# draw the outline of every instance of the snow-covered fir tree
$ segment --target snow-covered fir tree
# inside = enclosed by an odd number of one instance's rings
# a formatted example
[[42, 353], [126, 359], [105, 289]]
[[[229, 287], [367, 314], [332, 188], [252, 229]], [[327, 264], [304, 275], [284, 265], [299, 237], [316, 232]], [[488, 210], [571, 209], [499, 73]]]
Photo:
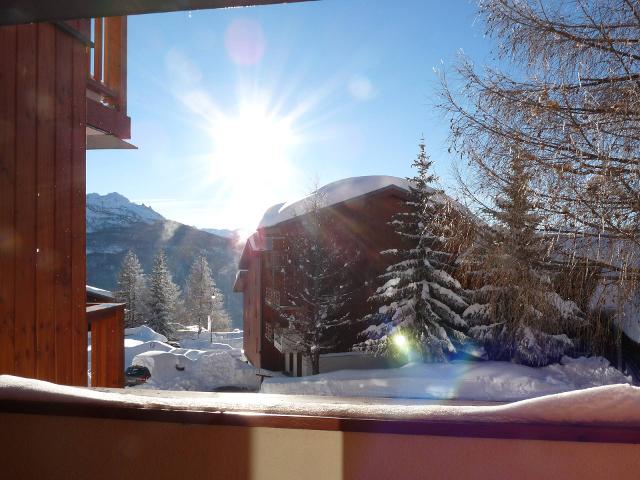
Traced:
[[286, 254], [293, 271], [291, 284], [285, 291], [286, 299], [283, 303], [294, 307], [294, 312], [290, 309], [282, 309], [280, 314], [282, 319], [289, 322], [289, 337], [296, 343], [296, 347], [310, 360], [313, 374], [319, 374], [319, 360], [321, 354], [333, 351], [337, 344], [340, 333], [349, 325], [349, 314], [345, 307], [350, 297], [347, 273], [350, 263], [358, 253], [347, 249], [331, 236], [336, 231], [331, 227], [332, 219], [327, 209], [323, 208], [326, 200], [317, 191], [310, 196], [305, 205], [305, 213], [301, 217], [302, 227], [298, 233], [287, 238]]
[[467, 325], [461, 314], [468, 306], [464, 292], [459, 282], [448, 273], [451, 268], [452, 255], [447, 250], [445, 220], [452, 210], [443, 193], [432, 187], [436, 179], [431, 170], [432, 162], [426, 153], [424, 141], [420, 142], [418, 155], [412, 165], [417, 171], [415, 176], [409, 179], [409, 195], [403, 209], [393, 216], [391, 223], [401, 240], [403, 248], [384, 251], [380, 253], [392, 257], [392, 263], [380, 277], [381, 285], [369, 300], [380, 306], [378, 313], [365, 319], [370, 325], [361, 335], [365, 340], [354, 346], [355, 350], [390, 356], [405, 355], [395, 345], [394, 339], [406, 340], [407, 346], [425, 361], [445, 361], [464, 347], [469, 339], [465, 334]]
[[224, 301], [224, 295], [221, 290], [214, 286], [213, 301], [213, 307], [211, 315], [211, 331], [227, 331], [231, 326], [231, 319], [225, 306]]
[[135, 327], [143, 324], [145, 320], [145, 315], [146, 307], [144, 299], [145, 295], [145, 280], [142, 268], [138, 258], [132, 250], [129, 250], [122, 263], [118, 279], [118, 286], [115, 294], [115, 298], [117, 302], [125, 304], [125, 313], [124, 320], [125, 328]]
[[185, 305], [186, 313], [191, 324], [197, 325], [201, 328], [206, 328], [210, 318], [212, 330], [218, 330], [227, 328], [229, 324], [228, 316], [224, 308], [222, 293], [217, 289], [209, 266], [205, 255], [201, 254], [195, 259], [191, 267], [186, 281], [185, 298]]
[[161, 249], [155, 256], [152, 272], [149, 282], [149, 287], [147, 296], [148, 318], [147, 325], [157, 332], [169, 337], [173, 331], [172, 323], [176, 321], [176, 314], [178, 306], [180, 292], [176, 284], [172, 281], [172, 277], [167, 265], [166, 255]]
[[493, 222], [478, 234], [477, 243], [469, 252], [465, 260], [471, 267], [471, 275], [478, 288], [473, 294], [474, 303], [462, 315], [471, 326], [468, 334], [483, 345], [490, 359], [509, 360], [532, 366], [542, 366], [559, 360], [564, 355], [573, 353], [576, 346], [573, 337], [584, 321], [582, 313], [574, 302], [563, 299], [554, 291], [545, 260], [549, 257], [545, 237], [538, 232], [541, 217], [536, 213], [534, 192], [531, 187], [532, 175], [516, 151], [503, 173], [494, 208], [484, 209]]

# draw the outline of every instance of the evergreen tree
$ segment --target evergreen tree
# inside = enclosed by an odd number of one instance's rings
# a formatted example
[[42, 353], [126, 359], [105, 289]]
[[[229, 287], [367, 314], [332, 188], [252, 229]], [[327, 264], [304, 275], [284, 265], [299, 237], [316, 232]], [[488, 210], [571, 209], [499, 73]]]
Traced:
[[143, 324], [145, 319], [145, 304], [144, 300], [145, 290], [145, 281], [142, 269], [138, 258], [132, 250], [129, 250], [127, 254], [123, 260], [118, 279], [118, 287], [115, 293], [116, 302], [125, 303], [125, 315], [124, 320], [125, 328], [135, 327]]
[[222, 293], [216, 287], [205, 255], [201, 255], [194, 260], [186, 281], [185, 304], [186, 311], [191, 323], [197, 325], [201, 328], [206, 327], [210, 317], [212, 325], [211, 330], [225, 328], [229, 326], [228, 317], [224, 309]]
[[472, 326], [468, 333], [484, 346], [490, 359], [501, 360], [510, 360], [532, 366], [541, 366], [556, 361], [575, 350], [575, 343], [572, 337], [583, 322], [580, 310], [573, 302], [564, 300], [554, 291], [545, 260], [549, 256], [545, 238], [537, 232], [541, 219], [536, 213], [535, 196], [530, 184], [532, 177], [521, 157], [521, 153], [515, 153], [501, 176], [500, 188], [502, 192], [495, 200], [495, 208], [484, 210], [495, 223], [485, 229], [465, 260], [471, 264], [475, 283], [481, 287], [473, 293], [475, 302], [462, 315]]
[[155, 257], [151, 275], [148, 296], [148, 304], [149, 316], [147, 324], [151, 328], [157, 332], [169, 337], [173, 330], [171, 323], [176, 322], [176, 314], [178, 306], [180, 292], [178, 287], [173, 283], [171, 274], [167, 267], [166, 256], [161, 249]]
[[211, 331], [227, 331], [231, 326], [231, 320], [230, 318], [224, 302], [224, 293], [214, 285], [213, 302], [213, 307], [211, 315]]
[[296, 235], [287, 237], [286, 255], [293, 268], [292, 286], [285, 291], [286, 298], [285, 303], [295, 307], [295, 312], [291, 313], [291, 309], [281, 310], [281, 318], [289, 322], [290, 337], [296, 343], [296, 347], [311, 361], [312, 374], [318, 374], [320, 354], [332, 351], [337, 346], [340, 333], [349, 324], [349, 315], [344, 308], [350, 297], [346, 274], [351, 261], [349, 257], [357, 256], [357, 252], [350, 252], [333, 237], [336, 232], [329, 212], [324, 206], [324, 198], [316, 191], [309, 198], [305, 206], [305, 214], [301, 215], [302, 227]]
[[465, 334], [468, 325], [460, 315], [468, 307], [461, 284], [450, 275], [452, 254], [448, 252], [445, 223], [450, 207], [444, 200], [444, 195], [432, 187], [436, 177], [431, 172], [432, 162], [426, 154], [424, 141], [420, 142], [418, 155], [412, 165], [417, 171], [415, 176], [409, 179], [409, 196], [404, 209], [394, 215], [391, 224], [401, 239], [404, 248], [380, 252], [393, 257], [394, 261], [380, 277], [382, 284], [369, 300], [381, 305], [378, 313], [367, 319], [371, 325], [360, 335], [366, 339], [353, 349], [392, 356], [398, 353], [392, 338], [406, 339], [410, 349], [420, 354], [424, 361], [443, 361], [459, 351], [468, 339]]

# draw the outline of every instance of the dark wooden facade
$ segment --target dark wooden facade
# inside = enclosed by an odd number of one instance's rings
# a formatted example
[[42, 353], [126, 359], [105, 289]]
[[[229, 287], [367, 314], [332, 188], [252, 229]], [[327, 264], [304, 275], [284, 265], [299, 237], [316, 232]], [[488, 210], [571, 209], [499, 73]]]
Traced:
[[[243, 293], [244, 352], [249, 361], [256, 367], [277, 371], [284, 370], [284, 355], [274, 346], [274, 334], [282, 325], [276, 306], [280, 306], [286, 296], [285, 292], [295, 287], [288, 279], [294, 278], [284, 254], [287, 246], [287, 239], [303, 232], [302, 215], [273, 226], [260, 229], [247, 241], [239, 265], [240, 269], [234, 290]], [[333, 231], [325, 232], [353, 251], [361, 252], [349, 271], [349, 283], [354, 287], [348, 307], [350, 318], [354, 320], [373, 312], [376, 307], [367, 301], [377, 286], [376, 279], [389, 264], [389, 259], [379, 254], [382, 250], [399, 247], [399, 239], [389, 224], [393, 214], [403, 208], [408, 192], [396, 186], [389, 186], [349, 200], [326, 207], [332, 218]], [[354, 341], [357, 330], [347, 329], [337, 351], [346, 350]]]

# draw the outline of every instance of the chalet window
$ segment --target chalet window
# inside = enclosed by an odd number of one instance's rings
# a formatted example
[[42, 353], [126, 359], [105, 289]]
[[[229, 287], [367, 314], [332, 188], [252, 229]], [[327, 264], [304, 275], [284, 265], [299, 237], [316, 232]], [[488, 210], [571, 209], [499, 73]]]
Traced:
[[273, 307], [280, 307], [280, 291], [274, 288], [268, 287], [265, 290], [265, 300], [267, 304]]
[[265, 325], [264, 334], [266, 340], [273, 342], [273, 327], [271, 323], [265, 321]]

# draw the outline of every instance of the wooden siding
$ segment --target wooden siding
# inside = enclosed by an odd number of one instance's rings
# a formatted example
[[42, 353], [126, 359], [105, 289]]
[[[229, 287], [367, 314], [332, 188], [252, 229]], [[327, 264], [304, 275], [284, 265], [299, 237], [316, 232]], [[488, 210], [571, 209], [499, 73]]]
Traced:
[[98, 304], [87, 307], [86, 312], [91, 329], [91, 362], [92, 368], [91, 387], [107, 387], [124, 388], [124, 304]]
[[[87, 50], [81, 42], [52, 24], [33, 24], [0, 28], [0, 212], [0, 372], [38, 378], [67, 384], [86, 385], [87, 333], [85, 309], [85, 146]], [[88, 21], [69, 21], [69, 26], [87, 34]]]
[[260, 282], [261, 260], [259, 254], [254, 254], [249, 261], [249, 267], [247, 275], [247, 279], [243, 293], [243, 348], [248, 359], [256, 368], [262, 368], [259, 352], [261, 329], [262, 308], [261, 303], [261, 289]]

